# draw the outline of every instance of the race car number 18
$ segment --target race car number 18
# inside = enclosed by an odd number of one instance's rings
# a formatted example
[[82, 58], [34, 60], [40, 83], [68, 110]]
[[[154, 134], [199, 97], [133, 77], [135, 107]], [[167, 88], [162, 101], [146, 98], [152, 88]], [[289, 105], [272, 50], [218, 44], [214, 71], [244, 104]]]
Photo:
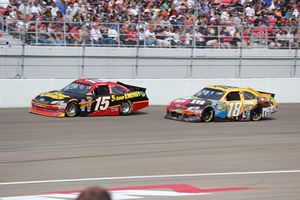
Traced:
[[98, 111], [99, 109], [102, 110], [106, 110], [109, 106], [109, 104], [110, 96], [103, 96], [105, 97], [100, 97], [96, 99], [96, 103], [97, 102], [95, 107], [95, 111]]
[[242, 107], [242, 102], [231, 102], [229, 105], [228, 117], [236, 117], [240, 115]]

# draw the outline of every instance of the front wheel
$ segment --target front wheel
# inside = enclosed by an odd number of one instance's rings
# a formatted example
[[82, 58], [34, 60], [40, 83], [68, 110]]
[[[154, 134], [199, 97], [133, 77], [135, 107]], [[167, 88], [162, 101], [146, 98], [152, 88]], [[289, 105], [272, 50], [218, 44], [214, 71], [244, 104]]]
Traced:
[[129, 101], [126, 101], [122, 102], [122, 103], [120, 107], [120, 114], [123, 115], [130, 115], [132, 111], [132, 105]]
[[201, 117], [201, 121], [203, 122], [207, 122], [205, 123], [213, 121], [214, 117], [214, 112], [212, 108], [206, 108], [202, 113]]
[[77, 104], [73, 102], [72, 102], [67, 105], [65, 113], [67, 117], [73, 117], [77, 116], [79, 112], [79, 108], [78, 104]]
[[258, 121], [262, 119], [262, 108], [258, 106], [254, 107], [251, 111], [250, 116], [252, 121]]

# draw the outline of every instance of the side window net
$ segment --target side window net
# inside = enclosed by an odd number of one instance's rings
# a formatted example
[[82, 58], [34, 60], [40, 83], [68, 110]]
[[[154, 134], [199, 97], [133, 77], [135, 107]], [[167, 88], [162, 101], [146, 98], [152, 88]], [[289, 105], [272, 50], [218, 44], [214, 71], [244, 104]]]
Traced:
[[256, 99], [256, 96], [253, 94], [249, 92], [244, 92], [244, 99], [247, 100], [251, 100]]
[[98, 86], [94, 91], [95, 95], [98, 96], [108, 96], [109, 94], [109, 90], [108, 86]]
[[231, 92], [229, 93], [228, 93], [226, 97], [227, 101], [236, 101], [241, 100], [240, 97], [240, 96], [239, 92]]

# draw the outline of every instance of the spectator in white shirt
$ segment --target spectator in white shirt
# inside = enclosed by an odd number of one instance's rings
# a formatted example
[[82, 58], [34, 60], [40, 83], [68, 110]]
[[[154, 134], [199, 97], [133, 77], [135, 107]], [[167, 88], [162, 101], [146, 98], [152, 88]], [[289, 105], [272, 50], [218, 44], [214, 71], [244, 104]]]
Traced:
[[57, 15], [57, 11], [59, 11], [59, 9], [56, 5], [56, 3], [52, 2], [51, 5], [51, 13], [53, 17], [56, 17]]
[[25, 1], [21, 3], [18, 9], [18, 11], [23, 12], [21, 13], [25, 16], [28, 16], [30, 14], [30, 10], [31, 10], [29, 5], [27, 1]]
[[156, 37], [153, 26], [149, 26], [145, 32], [146, 45], [147, 44], [149, 46], [155, 46], [157, 44], [156, 41]]
[[6, 9], [9, 4], [10, 6], [10, 4], [9, 0], [0, 0], [0, 7], [5, 8]]
[[34, 13], [39, 16], [41, 13], [41, 8], [40, 3], [39, 5], [36, 1], [31, 8], [30, 10], [32, 14]]
[[90, 40], [91, 40], [93, 44], [102, 44], [103, 42], [103, 37], [99, 26], [101, 25], [94, 24], [92, 30], [91, 28], [90, 36]]
[[249, 5], [245, 8], [245, 10], [246, 16], [251, 17], [253, 17], [255, 15], [255, 11], [254, 8]]

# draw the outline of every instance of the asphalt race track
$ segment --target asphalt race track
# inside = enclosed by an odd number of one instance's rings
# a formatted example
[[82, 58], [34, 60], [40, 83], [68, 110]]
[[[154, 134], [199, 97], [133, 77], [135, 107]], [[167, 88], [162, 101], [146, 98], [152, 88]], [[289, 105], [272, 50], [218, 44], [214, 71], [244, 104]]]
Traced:
[[[72, 194], [72, 190], [81, 190], [88, 186], [101, 186], [111, 189], [115, 199], [131, 199], [139, 197], [143, 199], [156, 200], [279, 200], [287, 199], [294, 200], [300, 200], [300, 104], [280, 104], [279, 112], [270, 119], [258, 122], [219, 122], [206, 124], [200, 123], [187, 123], [163, 119], [164, 107], [153, 106], [131, 116], [123, 117], [100, 117], [78, 118], [52, 118], [30, 114], [26, 109], [0, 109], [0, 197], [10, 197], [51, 193], [59, 193], [63, 190], [65, 195]], [[71, 199], [72, 195], [64, 198]]]

